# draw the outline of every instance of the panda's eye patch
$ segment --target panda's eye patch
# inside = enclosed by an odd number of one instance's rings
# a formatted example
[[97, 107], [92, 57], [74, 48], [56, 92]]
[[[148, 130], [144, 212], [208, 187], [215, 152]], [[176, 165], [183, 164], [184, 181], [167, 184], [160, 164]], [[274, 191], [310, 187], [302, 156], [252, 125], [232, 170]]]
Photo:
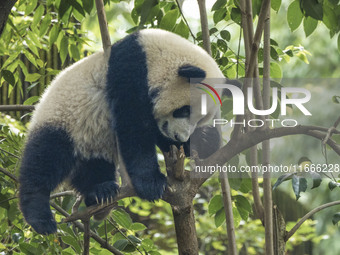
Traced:
[[192, 108], [188, 105], [187, 105], [185, 106], [184, 106], [178, 109], [173, 112], [173, 117], [176, 118], [186, 118], [190, 117], [191, 109]]

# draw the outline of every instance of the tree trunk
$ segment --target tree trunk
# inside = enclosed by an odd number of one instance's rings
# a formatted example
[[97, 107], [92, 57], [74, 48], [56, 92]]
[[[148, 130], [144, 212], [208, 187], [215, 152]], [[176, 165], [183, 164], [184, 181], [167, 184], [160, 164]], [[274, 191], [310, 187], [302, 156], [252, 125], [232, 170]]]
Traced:
[[198, 244], [196, 230], [195, 225], [194, 210], [192, 204], [190, 206], [184, 207], [172, 206], [172, 209], [175, 226], [178, 248], [179, 255], [194, 255], [198, 254]]

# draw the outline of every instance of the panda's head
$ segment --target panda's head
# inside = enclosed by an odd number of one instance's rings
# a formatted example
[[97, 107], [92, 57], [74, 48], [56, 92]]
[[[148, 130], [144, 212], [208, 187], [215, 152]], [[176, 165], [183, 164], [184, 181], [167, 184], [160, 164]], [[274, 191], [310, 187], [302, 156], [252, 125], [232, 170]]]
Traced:
[[[210, 78], [225, 78], [215, 61], [200, 47], [175, 34], [161, 30], [155, 29], [149, 29], [147, 30], [142, 30], [139, 35], [139, 42], [145, 52], [147, 61], [149, 94], [153, 104], [153, 114], [161, 133], [165, 136], [175, 141], [184, 142], [188, 140], [190, 136], [194, 131], [196, 127], [207, 125], [216, 114], [219, 108], [211, 100], [207, 101], [207, 115], [201, 115], [201, 96], [204, 91], [194, 88], [195, 84], [189, 81], [195, 78], [196, 84]], [[217, 93], [222, 93], [218, 89]]]
[[[218, 109], [215, 105], [209, 104], [208, 109], [208, 115], [201, 115], [201, 91], [194, 89], [198, 82], [204, 80], [206, 77], [206, 72], [199, 67], [186, 64], [187, 65], [180, 66], [178, 70], [178, 75], [180, 79], [179, 84], [186, 89], [178, 89], [186, 95], [189, 90], [189, 102], [186, 98], [182, 101], [171, 98], [172, 100], [166, 100], [171, 101], [178, 106], [174, 108], [166, 114], [163, 115], [156, 110], [160, 108], [155, 107], [154, 114], [159, 117], [156, 118], [157, 124], [159, 129], [163, 135], [177, 142], [186, 142], [197, 127], [205, 125], [216, 113]], [[190, 83], [190, 79], [194, 79], [196, 81]], [[156, 103], [162, 103], [162, 101], [156, 101]]]

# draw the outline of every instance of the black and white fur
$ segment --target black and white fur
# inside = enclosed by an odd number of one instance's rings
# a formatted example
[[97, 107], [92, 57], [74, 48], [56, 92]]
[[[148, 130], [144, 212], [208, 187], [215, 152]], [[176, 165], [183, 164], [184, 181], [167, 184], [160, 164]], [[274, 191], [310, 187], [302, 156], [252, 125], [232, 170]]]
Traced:
[[[26, 220], [38, 233], [49, 234], [56, 231], [56, 223], [50, 210], [49, 201], [50, 194], [64, 179], [69, 179], [74, 188], [83, 195], [87, 206], [116, 197], [119, 188], [116, 182], [114, 159], [115, 155], [114, 145], [114, 134], [118, 136], [119, 150], [132, 183], [139, 197], [152, 201], [160, 198], [166, 186], [166, 178], [160, 171], [157, 159], [155, 145], [167, 151], [172, 143], [177, 145], [187, 142], [193, 132], [207, 134], [208, 129], [204, 128], [215, 114], [218, 109], [210, 102], [208, 115], [200, 115], [200, 103], [201, 92], [197, 89], [197, 95], [190, 95], [189, 78], [218, 78], [223, 76], [216, 63], [203, 49], [172, 33], [155, 29], [141, 31], [128, 36], [112, 46], [108, 60], [102, 51], [92, 55], [70, 66], [58, 75], [43, 95], [33, 115], [23, 156], [20, 173], [20, 206]], [[217, 136], [216, 130], [209, 133]]]

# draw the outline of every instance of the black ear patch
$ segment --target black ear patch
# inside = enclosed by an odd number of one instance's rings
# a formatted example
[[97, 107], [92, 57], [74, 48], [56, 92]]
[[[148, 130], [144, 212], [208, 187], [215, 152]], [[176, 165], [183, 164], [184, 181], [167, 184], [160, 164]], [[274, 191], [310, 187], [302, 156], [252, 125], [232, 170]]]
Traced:
[[202, 81], [204, 80], [206, 76], [206, 72], [200, 68], [192, 65], [183, 65], [185, 66], [181, 66], [178, 70], [178, 74], [180, 77], [187, 78], [189, 82], [190, 80], [190, 78], [198, 78]]

